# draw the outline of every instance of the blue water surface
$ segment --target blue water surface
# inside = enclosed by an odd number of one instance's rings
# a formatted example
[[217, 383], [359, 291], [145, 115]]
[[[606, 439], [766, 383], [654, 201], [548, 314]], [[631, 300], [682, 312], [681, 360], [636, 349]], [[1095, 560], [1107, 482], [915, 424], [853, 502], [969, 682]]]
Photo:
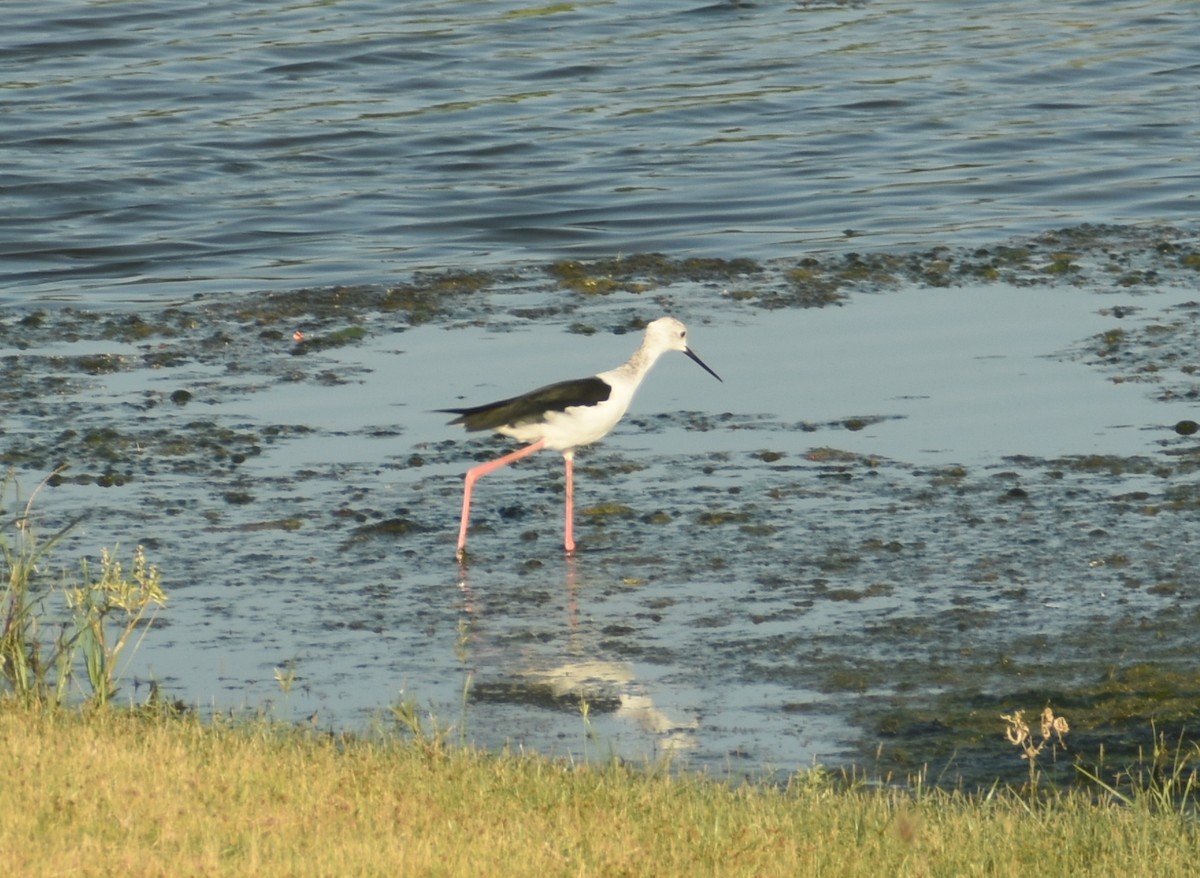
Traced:
[[1185, 223], [1196, 213], [1200, 19], [1188, 4], [1127, 1], [1054, 4], [1034, 2], [742, 2], [598, 0], [393, 3], [387, 0], [185, 3], [169, 0], [9, 1], [0, 42], [0, 302], [163, 303], [202, 294], [354, 283], [387, 283], [421, 268], [473, 268], [642, 251], [763, 259], [798, 256], [815, 248], [886, 248], [994, 240], [1080, 222]]

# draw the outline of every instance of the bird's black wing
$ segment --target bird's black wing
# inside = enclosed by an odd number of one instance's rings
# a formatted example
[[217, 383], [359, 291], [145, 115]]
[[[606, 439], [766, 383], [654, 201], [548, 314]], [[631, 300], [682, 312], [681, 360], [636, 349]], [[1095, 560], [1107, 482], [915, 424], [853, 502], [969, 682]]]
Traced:
[[592, 376], [587, 378], [557, 382], [516, 397], [469, 408], [440, 409], [436, 411], [459, 415], [450, 424], [463, 424], [468, 431], [493, 430], [506, 426], [516, 426], [541, 421], [547, 411], [562, 411], [571, 406], [595, 404], [607, 400], [611, 394], [612, 386], [598, 377]]

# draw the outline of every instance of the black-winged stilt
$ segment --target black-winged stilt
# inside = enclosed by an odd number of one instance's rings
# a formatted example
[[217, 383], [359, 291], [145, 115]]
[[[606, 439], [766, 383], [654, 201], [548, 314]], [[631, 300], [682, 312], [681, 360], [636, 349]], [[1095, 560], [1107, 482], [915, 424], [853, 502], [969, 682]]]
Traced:
[[449, 424], [463, 424], [468, 431], [490, 430], [529, 444], [511, 453], [473, 468], [466, 473], [461, 521], [456, 553], [460, 562], [464, 558], [472, 489], [479, 478], [545, 448], [557, 450], [563, 454], [566, 470], [566, 511], [564, 547], [569, 554], [575, 550], [573, 535], [573, 457], [576, 448], [596, 442], [610, 432], [623, 416], [642, 380], [661, 355], [669, 351], [682, 351], [720, 382], [720, 378], [686, 344], [687, 330], [683, 323], [673, 317], [662, 317], [647, 325], [642, 345], [624, 365], [591, 377], [554, 383], [515, 397], [475, 407], [438, 410], [458, 415]]

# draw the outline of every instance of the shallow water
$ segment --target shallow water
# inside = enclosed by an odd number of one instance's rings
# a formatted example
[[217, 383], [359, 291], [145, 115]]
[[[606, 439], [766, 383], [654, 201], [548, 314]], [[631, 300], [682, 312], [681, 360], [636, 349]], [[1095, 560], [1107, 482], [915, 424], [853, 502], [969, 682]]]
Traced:
[[5, 3], [5, 51], [1, 53], [0, 302], [163, 303], [200, 294], [392, 281], [422, 267], [495, 267], [571, 256], [658, 251], [771, 259], [843, 243], [849, 229], [856, 250], [984, 241], [1082, 222], [1192, 222], [1196, 212], [1198, 20], [1186, 7], [1144, 2], [1072, 4], [919, 2], [626, 2], [332, 2], [180, 4], [163, 0], [36, 2]]
[[[996, 712], [1069, 702], [1116, 668], [1191, 666], [1196, 616], [1193, 440], [1172, 428], [1197, 412], [1194, 398], [1162, 393], [1181, 364], [1155, 360], [1169, 338], [1186, 350], [1197, 328], [1188, 288], [1098, 294], [1085, 285], [984, 285], [853, 293], [835, 308], [764, 310], [709, 283], [677, 282], [655, 296], [690, 322], [692, 344], [725, 380], [720, 384], [680, 356], [663, 358], [614, 434], [578, 460], [578, 556], [561, 553], [561, 459], [545, 453], [479, 483], [466, 572], [452, 561], [463, 470], [509, 446], [457, 432], [433, 408], [494, 399], [549, 380], [611, 367], [629, 355], [638, 336], [565, 331], [579, 320], [556, 287], [499, 289], [482, 304], [495, 318], [460, 317], [414, 326], [397, 315], [361, 313], [368, 335], [352, 345], [298, 355], [286, 323], [266, 332], [196, 307], [192, 336], [123, 343], [95, 339], [113, 330], [45, 327], [46, 341], [19, 350], [28, 386], [57, 375], [66, 383], [12, 403], [4, 448], [30, 478], [67, 456], [87, 478], [42, 493], [37, 506], [48, 523], [89, 510], [62, 559], [103, 545], [144, 543], [164, 571], [171, 601], [131, 668], [140, 698], [150, 678], [189, 704], [261, 709], [353, 728], [406, 697], [488, 747], [508, 743], [576, 757], [613, 751], [632, 759], [669, 751], [683, 764], [739, 773], [872, 758], [881, 742], [887, 767], [947, 759], [961, 748], [954, 770], [975, 777], [1005, 760], [990, 743]], [[643, 293], [574, 298], [594, 327], [618, 326], [648, 306]], [[116, 371], [91, 373], [78, 365], [102, 350], [121, 361]], [[1154, 383], [1113, 379], [1112, 368], [1142, 370], [1157, 362]], [[1128, 340], [1125, 359], [1102, 356], [1115, 328]], [[591, 706], [591, 739], [578, 712], [581, 694]], [[193, 394], [183, 406], [168, 401], [182, 387]], [[113, 487], [99, 487], [101, 471], [121, 477]], [[284, 694], [276, 670], [297, 680]], [[36, 342], [35, 330], [6, 336]]]

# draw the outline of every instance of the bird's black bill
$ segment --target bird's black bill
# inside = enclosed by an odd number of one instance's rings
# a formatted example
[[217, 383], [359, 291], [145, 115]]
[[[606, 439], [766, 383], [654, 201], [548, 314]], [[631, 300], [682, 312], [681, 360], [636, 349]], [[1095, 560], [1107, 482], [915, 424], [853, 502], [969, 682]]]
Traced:
[[719, 375], [709, 367], [689, 348], [684, 350], [684, 353], [711, 375], [719, 381], [723, 382]]

